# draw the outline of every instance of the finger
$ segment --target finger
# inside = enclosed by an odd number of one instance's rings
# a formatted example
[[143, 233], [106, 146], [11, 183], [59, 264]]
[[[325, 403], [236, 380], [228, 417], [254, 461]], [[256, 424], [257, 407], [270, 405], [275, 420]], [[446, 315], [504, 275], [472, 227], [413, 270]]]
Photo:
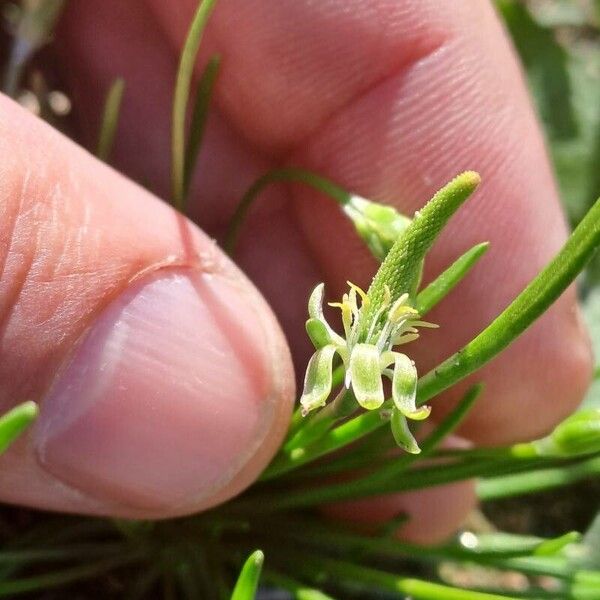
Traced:
[[293, 394], [291, 366], [281, 331], [266, 304], [245, 278], [199, 230], [162, 203], [102, 164], [3, 97], [0, 101], [0, 155], [2, 159], [2, 216], [0, 226], [2, 277], [0, 281], [0, 399], [2, 411], [27, 398], [40, 402], [42, 412], [32, 431], [0, 459], [0, 496], [3, 500], [45, 508], [129, 517], [171, 516], [209, 507], [240, 491], [251, 482], [272, 457], [286, 429]]
[[[414, 350], [420, 368], [425, 371], [466, 342], [500, 312], [560, 247], [567, 234], [542, 140], [515, 60], [490, 3], [473, 0], [454, 2], [370, 2], [280, 3], [223, 1], [215, 12], [208, 42], [225, 54], [218, 105], [239, 129], [265, 151], [280, 156], [291, 152], [291, 160], [327, 175], [367, 197], [392, 203], [408, 212], [418, 208], [439, 186], [464, 169], [480, 170], [484, 183], [474, 200], [454, 220], [431, 256], [426, 277], [430, 277], [472, 244], [489, 239], [493, 247], [467, 282], [432, 317], [443, 327]], [[495, 445], [543, 434], [578, 404], [592, 372], [590, 354], [571, 288], [531, 330], [480, 374], [488, 391], [462, 432], [472, 439]], [[310, 248], [337, 294], [348, 277], [366, 284], [375, 267], [348, 227], [341, 223], [338, 211], [307, 190], [295, 192], [297, 214]], [[163, 3], [151, 2], [175, 40], [181, 40], [190, 11], [173, 11]], [[193, 2], [181, 2], [182, 7], [191, 10]], [[337, 231], [333, 247], [331, 233]], [[271, 115], [277, 105], [277, 119]]]

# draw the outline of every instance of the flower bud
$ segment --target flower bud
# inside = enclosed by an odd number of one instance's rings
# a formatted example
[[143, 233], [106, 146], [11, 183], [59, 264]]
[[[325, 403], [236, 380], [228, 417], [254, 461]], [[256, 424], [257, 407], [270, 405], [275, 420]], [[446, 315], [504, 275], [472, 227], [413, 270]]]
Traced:
[[600, 408], [591, 408], [578, 411], [557, 426], [550, 435], [531, 443], [538, 456], [559, 457], [566, 457], [590, 454], [600, 451]]
[[343, 207], [344, 212], [353, 222], [357, 232], [365, 242], [372, 253], [378, 260], [382, 262], [394, 243], [411, 222], [409, 218], [401, 214], [392, 207], [369, 201], [359, 196], [352, 196]]

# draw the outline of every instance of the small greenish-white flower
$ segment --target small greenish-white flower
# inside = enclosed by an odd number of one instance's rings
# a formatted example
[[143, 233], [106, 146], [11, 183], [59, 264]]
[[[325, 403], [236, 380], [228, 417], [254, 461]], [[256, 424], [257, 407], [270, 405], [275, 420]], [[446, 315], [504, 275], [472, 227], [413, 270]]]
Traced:
[[420, 320], [420, 315], [408, 302], [409, 294], [403, 294], [393, 302], [388, 288], [381, 304], [368, 321], [361, 318], [371, 301], [365, 292], [349, 282], [350, 289], [339, 303], [329, 304], [340, 309], [341, 313], [344, 337], [334, 331], [323, 316], [324, 284], [319, 284], [310, 295], [308, 306], [309, 318], [306, 324], [307, 332], [316, 350], [307, 367], [301, 403], [304, 414], [324, 406], [332, 393], [333, 381], [333, 364], [336, 354], [341, 360], [345, 371], [344, 388], [352, 390], [359, 405], [364, 409], [373, 410], [380, 408], [384, 402], [383, 376], [391, 380], [393, 405], [390, 417], [393, 433], [397, 442], [410, 452], [417, 453], [419, 449], [406, 423], [406, 419], [419, 420], [428, 418], [430, 407], [416, 407], [417, 370], [414, 363], [408, 356], [392, 349], [418, 338], [418, 327], [435, 327], [435, 325]]
[[398, 212], [395, 208], [370, 201], [354, 194], [343, 206], [343, 211], [352, 220], [357, 232], [365, 242], [372, 253], [378, 260], [382, 261], [398, 238], [402, 235], [411, 222], [410, 218]]

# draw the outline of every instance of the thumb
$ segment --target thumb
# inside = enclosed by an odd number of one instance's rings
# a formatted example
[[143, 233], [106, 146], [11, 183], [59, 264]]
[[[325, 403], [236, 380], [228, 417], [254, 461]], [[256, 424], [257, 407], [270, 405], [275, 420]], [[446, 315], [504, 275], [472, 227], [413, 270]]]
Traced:
[[0, 99], [1, 212], [0, 245], [0, 410], [27, 399], [37, 400], [41, 408], [39, 422], [0, 459], [0, 498], [6, 501], [52, 509], [130, 517], [172, 516], [210, 507], [243, 490], [269, 461], [285, 432], [293, 396], [293, 376], [289, 354], [277, 322], [260, 295], [210, 239], [177, 213], [93, 158], [5, 98]]

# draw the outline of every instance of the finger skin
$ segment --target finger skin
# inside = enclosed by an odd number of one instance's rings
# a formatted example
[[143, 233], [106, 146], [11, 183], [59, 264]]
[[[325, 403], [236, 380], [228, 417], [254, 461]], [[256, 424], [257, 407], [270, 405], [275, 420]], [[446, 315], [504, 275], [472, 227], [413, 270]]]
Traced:
[[[4, 411], [26, 398], [41, 402], [41, 421], [0, 460], [0, 497], [6, 501], [53, 509], [134, 517], [182, 514], [217, 503], [246, 487], [269, 461], [285, 433], [293, 396], [293, 378], [285, 341], [268, 307], [240, 272], [205, 235], [170, 208], [88, 154], [3, 96], [0, 100], [0, 154], [3, 158], [0, 236], [0, 340], [0, 408]], [[231, 331], [227, 322], [212, 338], [214, 344], [225, 344], [223, 335], [236, 339], [236, 345], [203, 362], [202, 335], [209, 336], [213, 321], [199, 324], [205, 331], [183, 333], [168, 357], [161, 349], [184, 316], [170, 310], [160, 331], [148, 324], [143, 347], [130, 356], [143, 370], [133, 375], [110, 347], [92, 349], [102, 354], [96, 367], [80, 357], [112, 309], [125, 336], [117, 342], [124, 354], [134, 333], [122, 327], [136, 328], [131, 312], [138, 306], [135, 291], [150, 289], [153, 282], [189, 280], [196, 281], [221, 320], [243, 308], [249, 318]], [[178, 455], [178, 476], [194, 480], [204, 461], [216, 461], [209, 448], [202, 449], [202, 441], [223, 426], [223, 419], [230, 420], [231, 432], [225, 424], [223, 470], [213, 488], [205, 489], [199, 476], [196, 489], [155, 502], [144, 490], [125, 485], [106, 494], [81, 478], [81, 458], [70, 455], [69, 444], [49, 442], [40, 452], [40, 432], [52, 420], [65, 430], [60, 433], [74, 444], [89, 444], [90, 454], [85, 458], [90, 472], [111, 466], [110, 445], [117, 442], [127, 447], [117, 459], [125, 464], [154, 440], [160, 456]], [[145, 380], [159, 376], [148, 397], [127, 395], [127, 390], [115, 390], [106, 365], [114, 365], [131, 390], [144, 389]], [[69, 403], [69, 389], [46, 407], [44, 400], [55, 396], [68, 377], [71, 386], [83, 380], [82, 396]], [[219, 389], [204, 386], [201, 369], [227, 374]], [[174, 366], [185, 366], [190, 382], [170, 381], [177, 373], [169, 371], [171, 357]], [[144, 357], [153, 355], [167, 360], [150, 368]], [[135, 477], [149, 466], [130, 461]], [[225, 403], [219, 412], [210, 407], [211, 396]], [[175, 486], [180, 484], [165, 471], [156, 475]], [[257, 349], [245, 351], [255, 334], [261, 340]], [[229, 416], [228, 407], [239, 403], [239, 415]], [[130, 308], [117, 306], [130, 293]], [[186, 347], [187, 339], [199, 340], [199, 347]], [[193, 297], [189, 305], [192, 310], [203, 305]], [[85, 407], [93, 418], [78, 419]], [[171, 389], [181, 390], [180, 397], [168, 397]], [[109, 388], [93, 391], [95, 381]], [[187, 322], [197, 324], [197, 315], [190, 314]], [[235, 389], [235, 398], [227, 398], [227, 390]], [[112, 335], [112, 328], [103, 324], [104, 333]], [[77, 359], [77, 373], [68, 374]], [[107, 397], [119, 405], [113, 410]]]
[[[470, 204], [460, 212], [428, 260], [426, 281], [474, 243], [489, 239], [493, 248], [463, 284], [430, 318], [443, 326], [411, 349], [422, 372], [458, 348], [489, 322], [545, 264], [565, 238], [565, 229], [541, 137], [513, 55], [489, 3], [471, 0], [442, 3], [432, 0], [291, 2], [220, 0], [209, 26], [199, 65], [214, 51], [222, 54], [222, 69], [217, 87], [213, 120], [196, 178], [195, 210], [209, 231], [220, 232], [241, 192], [261, 170], [285, 161], [315, 169], [362, 195], [395, 205], [408, 212], [421, 206], [435, 190], [462, 169], [480, 170], [485, 183]], [[578, 403], [590, 378], [591, 362], [586, 336], [581, 327], [571, 290], [527, 334], [477, 376], [486, 382], [486, 393], [462, 433], [473, 440], [495, 444], [541, 435]], [[295, 210], [282, 218], [278, 236], [272, 235], [273, 212], [257, 210], [247, 232], [239, 259], [272, 302], [295, 346], [304, 335], [300, 323], [309, 286], [324, 277], [332, 299], [341, 292], [347, 278], [366, 285], [376, 266], [336, 209], [321, 197], [295, 187], [274, 189], [266, 205], [282, 207], [292, 197]], [[64, 59], [71, 60], [72, 86], [81, 94], [83, 114], [102, 100], [88, 85], [98, 73], [110, 79], [99, 63], [106, 64], [107, 46], [90, 36], [98, 15], [118, 11], [119, 3], [80, 2], [70, 6], [65, 23]], [[138, 73], [144, 54], [157, 43], [170, 45], [174, 63], [196, 3], [190, 0], [175, 3], [147, 2], [156, 17], [147, 49], [123, 53], [129, 25], [110, 27], [123, 46], [114, 46], [121, 73]], [[128, 129], [154, 157], [168, 152], [168, 111], [154, 109], [151, 122], [161, 124], [160, 136], [142, 120], [128, 119]], [[117, 141], [117, 165], [140, 178], [153, 171], [136, 152], [120, 153]], [[131, 114], [153, 106], [143, 85], [135, 82], [128, 90]], [[167, 66], [152, 80], [167, 96], [175, 73]], [[277, 248], [270, 255], [278, 267], [271, 273], [259, 248]], [[450, 404], [436, 399], [434, 418], [441, 417]], [[295, 241], [278, 246], [289, 231]], [[300, 265], [298, 276], [283, 265]]]

